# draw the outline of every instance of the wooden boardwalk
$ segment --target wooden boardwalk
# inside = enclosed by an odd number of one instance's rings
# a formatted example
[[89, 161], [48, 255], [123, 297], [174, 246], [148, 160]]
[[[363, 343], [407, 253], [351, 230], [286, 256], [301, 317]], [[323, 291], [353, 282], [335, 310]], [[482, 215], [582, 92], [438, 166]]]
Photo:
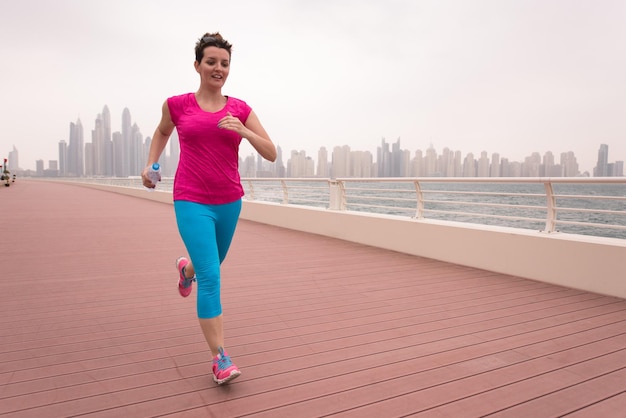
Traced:
[[177, 232], [172, 205], [71, 185], [18, 179], [13, 186], [0, 190], [1, 216], [0, 221], [0, 416], [21, 417], [241, 417], [317, 417], [333, 415], [349, 417], [423, 416], [428, 417], [623, 417], [626, 410], [626, 300], [603, 296], [241, 220], [222, 273], [227, 349], [244, 374], [229, 386], [217, 387], [210, 377], [210, 356], [195, 317], [195, 292], [186, 300], [177, 295], [174, 259], [185, 252]]

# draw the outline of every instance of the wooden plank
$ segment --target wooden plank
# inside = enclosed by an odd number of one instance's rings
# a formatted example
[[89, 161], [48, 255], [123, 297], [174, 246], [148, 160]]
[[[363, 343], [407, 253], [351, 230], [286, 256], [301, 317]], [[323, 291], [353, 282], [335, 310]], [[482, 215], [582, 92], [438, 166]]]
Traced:
[[173, 260], [185, 250], [177, 233], [171, 205], [59, 183], [24, 181], [11, 188], [12, 198], [5, 201], [4, 240], [0, 240], [0, 261], [4, 273], [0, 278], [0, 413], [15, 416], [182, 416], [316, 416], [339, 413], [346, 416], [391, 416], [423, 412], [431, 417], [462, 413], [477, 415], [493, 413], [533, 416], [548, 410], [557, 414], [570, 412], [576, 416], [615, 411], [624, 405], [623, 391], [625, 300], [613, 298], [241, 220], [223, 270], [223, 300], [228, 348], [244, 375], [227, 387], [216, 387], [210, 376], [210, 357], [195, 317], [195, 295], [185, 300], [178, 295]]

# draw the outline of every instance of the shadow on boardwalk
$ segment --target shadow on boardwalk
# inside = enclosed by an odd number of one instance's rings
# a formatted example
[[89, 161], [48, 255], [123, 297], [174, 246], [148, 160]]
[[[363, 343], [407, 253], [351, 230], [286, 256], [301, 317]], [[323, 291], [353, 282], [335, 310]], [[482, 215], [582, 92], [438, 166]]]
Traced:
[[327, 415], [384, 417], [411, 415], [465, 417], [488, 415], [526, 417], [561, 416], [618, 417], [626, 410], [626, 301], [245, 221], [240, 222], [230, 254], [223, 266], [223, 300], [228, 348], [244, 375], [228, 387], [216, 387], [210, 378], [210, 357], [195, 318], [195, 294], [184, 300], [177, 293], [174, 259], [185, 252], [176, 229], [172, 205], [66, 184], [23, 180], [0, 193], [2, 207], [0, 253], [0, 415], [13, 417], [112, 416], [227, 416], [314, 417]]

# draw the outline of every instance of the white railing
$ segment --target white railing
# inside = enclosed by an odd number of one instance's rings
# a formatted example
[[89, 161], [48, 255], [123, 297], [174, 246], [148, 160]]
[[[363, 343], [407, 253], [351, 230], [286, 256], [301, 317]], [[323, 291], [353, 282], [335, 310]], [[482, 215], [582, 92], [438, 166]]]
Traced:
[[368, 178], [308, 179], [274, 179], [244, 178], [243, 183], [247, 193], [247, 199], [253, 201], [271, 201], [284, 204], [296, 204], [323, 207], [333, 210], [349, 210], [407, 216], [417, 219], [434, 219], [496, 225], [538, 230], [549, 233], [559, 231], [626, 238], [626, 177], [614, 178]]
[[[407, 217], [419, 220], [428, 219], [513, 227], [540, 231], [548, 233], [561, 232], [612, 237], [626, 239], [626, 177], [591, 178], [428, 178], [242, 178], [247, 200], [318, 207], [332, 210], [365, 212]], [[137, 188], [142, 188], [140, 178], [106, 178], [92, 179], [84, 178], [77, 181]], [[172, 191], [172, 178], [164, 178], [157, 188], [163, 191]]]

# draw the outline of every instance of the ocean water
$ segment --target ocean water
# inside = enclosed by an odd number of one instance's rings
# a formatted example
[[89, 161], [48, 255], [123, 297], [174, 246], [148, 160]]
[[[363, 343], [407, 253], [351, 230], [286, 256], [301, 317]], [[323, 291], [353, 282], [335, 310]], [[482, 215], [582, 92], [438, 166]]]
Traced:
[[[546, 192], [543, 184], [529, 183], [430, 183], [420, 182], [423, 198], [422, 218], [519, 228], [541, 231], [545, 230], [547, 209]], [[609, 237], [626, 239], [626, 230], [614, 229], [603, 227], [610, 225], [626, 226], [626, 184], [576, 184], [554, 183], [553, 187], [556, 198], [556, 232]], [[414, 185], [409, 182], [362, 183], [356, 182], [346, 182], [346, 210], [412, 217], [417, 215], [417, 196]], [[304, 182], [288, 182], [288, 203], [320, 207], [329, 207], [330, 198], [327, 183]], [[254, 199], [279, 203], [284, 201], [285, 191], [276, 181], [254, 181]], [[590, 223], [595, 225], [566, 224], [566, 222]], [[251, 191], [244, 182], [247, 195], [251, 195]], [[608, 198], [597, 199], [600, 195]], [[621, 213], [606, 213], [612, 211]]]

